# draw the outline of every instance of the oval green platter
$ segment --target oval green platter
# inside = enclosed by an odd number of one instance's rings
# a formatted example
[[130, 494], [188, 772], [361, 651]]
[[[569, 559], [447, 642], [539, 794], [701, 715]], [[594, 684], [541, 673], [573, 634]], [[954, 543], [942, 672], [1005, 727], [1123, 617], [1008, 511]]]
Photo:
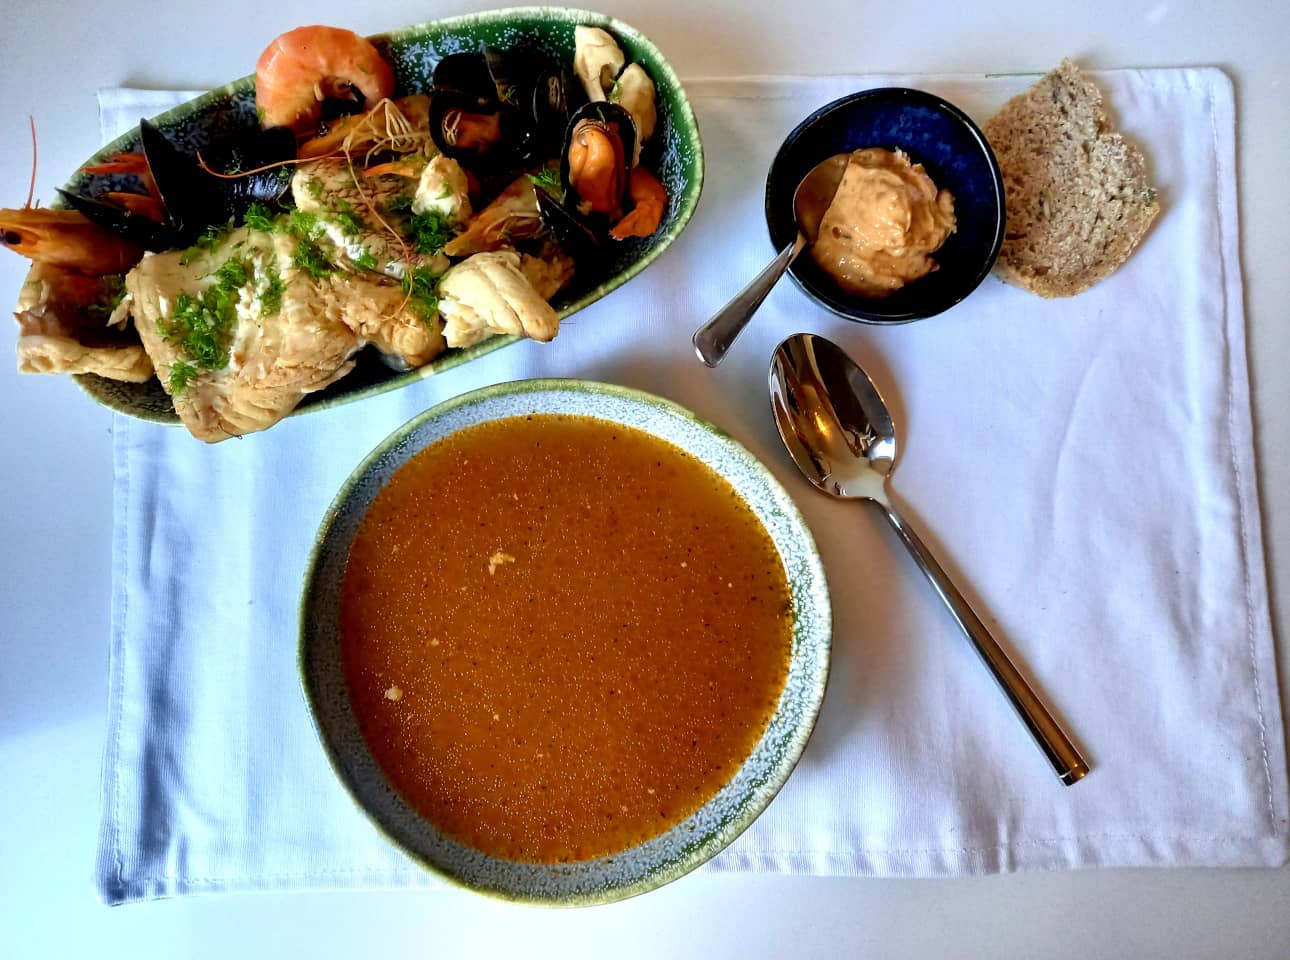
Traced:
[[[534, 45], [571, 67], [576, 24], [600, 26], [614, 35], [629, 61], [640, 63], [656, 84], [658, 126], [641, 159], [668, 189], [668, 204], [659, 229], [649, 238], [628, 240], [619, 245], [606, 270], [586, 280], [577, 278], [551, 302], [563, 320], [635, 277], [671, 244], [690, 220], [700, 196], [705, 168], [696, 119], [676, 74], [653, 43], [630, 25], [604, 14], [562, 7], [522, 7], [463, 15], [400, 29], [370, 37], [394, 68], [398, 95], [428, 90], [434, 65], [449, 53], [478, 50], [482, 43], [504, 48], [522, 42]], [[413, 383], [513, 343], [518, 338], [499, 335], [466, 349], [449, 349], [430, 363], [410, 372], [398, 373], [385, 366], [370, 350], [359, 354], [354, 371], [324, 390], [306, 397], [292, 416], [358, 400]], [[256, 124], [254, 76], [248, 76], [208, 92], [152, 119], [170, 138], [190, 150], [198, 149], [223, 130]], [[75, 376], [80, 387], [100, 404], [132, 417], [162, 423], [180, 423], [169, 398], [156, 377], [142, 384], [110, 380], [89, 373]], [[85, 162], [92, 165], [115, 153], [139, 149], [137, 130], [115, 140]], [[67, 190], [81, 190], [87, 178], [79, 172], [64, 185]]]
[[[320, 740], [338, 777], [362, 812], [406, 855], [452, 883], [495, 897], [546, 905], [582, 906], [619, 900], [652, 890], [695, 869], [729, 844], [758, 817], [788, 778], [810, 737], [827, 685], [831, 632], [831, 608], [822, 564], [811, 535], [789, 494], [751, 453], [716, 427], [670, 401], [628, 388], [577, 380], [529, 380], [491, 386], [453, 398], [412, 419], [389, 436], [350, 474], [324, 517], [310, 559], [301, 600], [299, 662], [302, 684]], [[343, 676], [339, 622], [340, 589], [349, 550], [363, 516], [392, 475], [427, 445], [481, 422], [535, 413], [587, 415], [643, 430], [669, 441], [718, 471], [757, 516], [775, 542], [790, 586], [794, 625], [789, 670], [784, 690], [766, 731], [736, 775], [698, 811], [663, 834], [616, 855], [587, 861], [549, 865], [514, 862], [487, 855], [442, 834], [395, 791], [372, 757], [354, 715]]]

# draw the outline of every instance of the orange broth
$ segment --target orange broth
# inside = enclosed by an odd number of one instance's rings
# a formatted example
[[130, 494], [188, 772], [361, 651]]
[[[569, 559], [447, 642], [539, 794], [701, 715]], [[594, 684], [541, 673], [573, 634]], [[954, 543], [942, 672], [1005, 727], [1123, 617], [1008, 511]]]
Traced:
[[680, 448], [642, 431], [590, 417], [534, 414], [469, 427], [419, 452], [379, 493], [360, 526], [348, 559], [340, 605], [344, 674], [358, 722], [377, 762], [407, 801], [444, 832], [485, 853], [518, 861], [552, 863], [608, 856], [660, 834], [698, 809], [734, 775], [767, 727], [784, 686], [791, 649], [791, 604], [784, 569], [768, 533], [726, 480]]

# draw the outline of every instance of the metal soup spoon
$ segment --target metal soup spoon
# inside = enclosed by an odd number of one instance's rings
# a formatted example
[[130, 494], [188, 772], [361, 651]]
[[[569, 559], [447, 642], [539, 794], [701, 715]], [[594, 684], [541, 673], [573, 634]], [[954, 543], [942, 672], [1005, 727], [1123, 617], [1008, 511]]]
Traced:
[[984, 661], [1064, 784], [1071, 785], [1088, 773], [1088, 764], [927, 548], [888, 500], [886, 484], [897, 454], [896, 433], [887, 407], [868, 376], [847, 354], [829, 340], [808, 334], [796, 334], [783, 341], [773, 354], [769, 377], [772, 407], [779, 432], [798, 468], [815, 487], [833, 497], [868, 500], [876, 503]]
[[785, 247], [743, 290], [694, 333], [692, 341], [699, 359], [709, 367], [715, 367], [723, 358], [738, 336], [774, 286], [807, 245], [816, 241], [822, 219], [838, 189], [850, 155], [845, 153], [832, 156], [816, 165], [796, 187], [793, 198], [794, 216], [798, 229], [794, 242]]

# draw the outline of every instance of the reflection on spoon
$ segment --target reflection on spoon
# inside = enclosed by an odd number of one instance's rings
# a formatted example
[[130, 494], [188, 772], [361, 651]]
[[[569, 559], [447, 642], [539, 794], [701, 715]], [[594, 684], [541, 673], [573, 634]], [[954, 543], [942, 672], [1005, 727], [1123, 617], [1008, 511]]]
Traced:
[[885, 485], [896, 461], [896, 433], [888, 408], [867, 375], [846, 353], [825, 338], [798, 333], [782, 342], [773, 354], [769, 378], [772, 406], [779, 433], [798, 468], [814, 486], [833, 497], [868, 500], [876, 503], [976, 649], [1063, 782], [1072, 785], [1089, 771], [1088, 764], [921, 540], [890, 503]]

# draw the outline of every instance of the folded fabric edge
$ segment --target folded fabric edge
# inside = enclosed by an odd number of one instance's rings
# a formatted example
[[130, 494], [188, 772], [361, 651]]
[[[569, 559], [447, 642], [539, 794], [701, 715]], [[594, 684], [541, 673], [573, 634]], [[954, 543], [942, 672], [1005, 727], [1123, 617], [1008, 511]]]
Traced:
[[112, 551], [111, 567], [114, 587], [111, 601], [107, 704], [107, 717], [100, 778], [100, 823], [98, 849], [95, 866], [95, 887], [103, 903], [117, 903], [124, 885], [121, 857], [118, 814], [120, 738], [123, 725], [124, 669], [124, 650], [123, 639], [127, 597], [127, 513], [129, 501], [128, 436], [129, 426], [127, 418], [114, 414], [112, 421], [114, 476]]
[[[1290, 779], [1287, 772], [1284, 709], [1280, 696], [1276, 642], [1271, 621], [1269, 577], [1262, 531], [1262, 511], [1258, 488], [1258, 452], [1254, 434], [1242, 268], [1240, 258], [1236, 149], [1236, 119], [1235, 88], [1230, 75], [1216, 66], [1205, 68], [1210, 99], [1223, 278], [1225, 325], [1224, 337], [1228, 348], [1228, 429], [1242, 543], [1246, 591], [1248, 650], [1260, 730], [1260, 744], [1267, 785], [1268, 826], [1290, 844]], [[1242, 471], [1239, 450], [1248, 450], [1248, 470]], [[1268, 638], [1262, 650], [1255, 645], [1258, 637]]]
[[285, 893], [297, 892], [421, 890], [427, 892], [438, 892], [450, 889], [449, 885], [430, 874], [417, 872], [393, 873], [383, 870], [361, 871], [320, 872], [302, 875], [255, 877], [228, 879], [219, 878], [197, 879], [166, 877], [141, 878], [107, 888], [99, 887], [100, 897], [104, 905], [112, 907], [182, 896], [204, 896], [230, 894]]
[[1098, 837], [1027, 841], [984, 848], [947, 848], [803, 852], [728, 851], [701, 868], [710, 873], [773, 873], [810, 876], [935, 879], [1042, 871], [1108, 869], [1280, 868], [1290, 864], [1290, 845], [1285, 834], [1259, 838], [1207, 838], [1128, 836], [1117, 838]]
[[[1173, 869], [1178, 858], [1185, 858], [1188, 869], [1283, 868], [1290, 860], [1285, 838], [1160, 838], [1132, 836], [1117, 839], [1110, 845], [1102, 838], [1026, 842], [1035, 853], [1016, 852], [1019, 845], [967, 850], [956, 848], [850, 852], [777, 852], [727, 851], [697, 871], [710, 874], [759, 873], [840, 878], [939, 879], [1039, 871], [1107, 869]], [[430, 873], [412, 870], [404, 872], [354, 870], [330, 874], [322, 872], [295, 875], [229, 879], [143, 878], [99, 889], [104, 904], [115, 906], [177, 896], [313, 891], [418, 889], [436, 893], [451, 887]]]

